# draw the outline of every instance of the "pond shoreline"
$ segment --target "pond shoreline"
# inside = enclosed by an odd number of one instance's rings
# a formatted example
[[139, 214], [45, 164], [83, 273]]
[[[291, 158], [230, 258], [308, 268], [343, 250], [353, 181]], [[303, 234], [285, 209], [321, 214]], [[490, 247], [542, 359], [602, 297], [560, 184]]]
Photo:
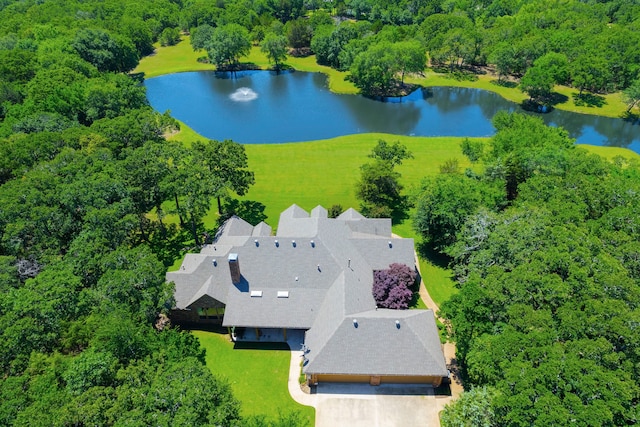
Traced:
[[[211, 64], [199, 62], [198, 58], [202, 56], [202, 52], [194, 52], [189, 43], [189, 37], [185, 35], [177, 45], [165, 47], [157, 47], [153, 54], [142, 58], [139, 65], [132, 73], [144, 73], [146, 78], [156, 77], [162, 75], [194, 71], [215, 71], [215, 67]], [[405, 79], [407, 83], [415, 84], [423, 88], [443, 86], [450, 87], [472, 88], [490, 91], [499, 95], [509, 101], [519, 104], [529, 98], [516, 88], [499, 86], [490, 75], [473, 75], [478, 78], [472, 81], [466, 80], [457, 80], [451, 76], [427, 70], [422, 78], [413, 76]], [[318, 72], [327, 75], [329, 89], [336, 94], [359, 94], [357, 88], [343, 78], [348, 74], [316, 63], [314, 55], [306, 57], [288, 57], [285, 65], [296, 71], [307, 72]], [[604, 106], [609, 104], [610, 108], [596, 107], [580, 107], [563, 103], [554, 105], [553, 108], [574, 113], [625, 120], [626, 107], [621, 100], [621, 92], [601, 96]], [[248, 64], [252, 69], [268, 71], [272, 69], [267, 59], [257, 47], [253, 47], [250, 54], [243, 58], [243, 63]], [[560, 95], [570, 99], [575, 89], [568, 87], [556, 86], [555, 90]], [[639, 107], [635, 107], [633, 117], [638, 118]], [[590, 108], [601, 108], [598, 112]]]
[[[159, 112], [170, 110], [174, 118], [181, 120], [209, 139], [229, 138], [244, 144], [276, 143], [328, 138], [357, 133], [380, 132], [398, 135], [489, 137], [495, 132], [491, 120], [498, 111], [514, 111], [533, 115], [550, 125], [563, 127], [580, 144], [625, 146], [640, 153], [640, 126], [619, 119], [573, 113], [557, 109], [548, 113], [531, 112], [495, 93], [481, 89], [449, 86], [420, 88], [405, 97], [372, 98], [359, 95], [341, 95], [327, 89], [327, 78], [323, 73], [301, 72], [291, 70], [280, 72], [257, 70], [247, 70], [235, 72], [201, 71], [169, 74], [147, 79], [145, 83], [150, 104]], [[250, 117], [251, 127], [245, 120]]]

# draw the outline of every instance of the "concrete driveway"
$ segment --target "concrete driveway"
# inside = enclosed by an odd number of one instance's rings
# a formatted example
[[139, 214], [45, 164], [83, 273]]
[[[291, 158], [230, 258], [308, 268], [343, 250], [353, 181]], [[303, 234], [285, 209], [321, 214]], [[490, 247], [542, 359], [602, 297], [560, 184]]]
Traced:
[[433, 387], [429, 386], [392, 385], [371, 386], [366, 384], [321, 384], [317, 387], [316, 400], [316, 427], [385, 427], [440, 426], [438, 413], [450, 400], [450, 396], [435, 396]]

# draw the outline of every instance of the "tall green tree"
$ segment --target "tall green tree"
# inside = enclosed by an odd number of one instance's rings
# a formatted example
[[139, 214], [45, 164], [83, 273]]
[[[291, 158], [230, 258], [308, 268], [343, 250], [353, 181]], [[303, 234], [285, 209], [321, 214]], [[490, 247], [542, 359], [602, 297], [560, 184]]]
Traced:
[[209, 58], [218, 68], [237, 65], [240, 57], [248, 54], [251, 47], [251, 41], [248, 30], [239, 24], [231, 23], [214, 29], [212, 33], [211, 38], [205, 45]]
[[623, 92], [623, 97], [624, 101], [627, 105], [627, 114], [640, 102], [640, 79], [637, 79], [626, 89]]
[[554, 77], [548, 69], [538, 66], [533, 66], [526, 71], [520, 82], [520, 89], [529, 95], [530, 100], [541, 101], [543, 102], [550, 97], [554, 83]]
[[362, 93], [369, 95], [385, 95], [389, 90], [398, 65], [392, 51], [392, 44], [385, 42], [371, 47], [357, 56], [354, 60], [350, 68], [350, 77], [356, 87], [360, 89]]
[[404, 78], [407, 73], [420, 73], [424, 71], [426, 67], [426, 50], [420, 42], [416, 40], [412, 40], [395, 43], [393, 46], [393, 51], [397, 60], [398, 71], [401, 75], [401, 84], [404, 85]]
[[282, 63], [287, 59], [287, 40], [285, 36], [272, 33], [268, 33], [260, 44], [261, 50], [267, 57], [270, 63], [273, 63], [276, 70], [280, 70]]
[[131, 42], [123, 38], [113, 36], [107, 31], [100, 29], [93, 29], [87, 28], [78, 31], [72, 45], [80, 57], [94, 65], [101, 71], [109, 71], [124, 72], [132, 70], [138, 64], [138, 56]]
[[416, 209], [413, 219], [413, 227], [420, 235], [436, 249], [443, 250], [455, 242], [457, 233], [461, 230], [467, 218], [483, 206], [496, 210], [504, 205], [504, 194], [501, 183], [469, 179], [465, 176], [460, 174], [442, 174], [423, 181], [415, 201]]
[[209, 140], [204, 142], [194, 142], [193, 147], [196, 154], [201, 160], [211, 176], [211, 180], [213, 192], [217, 199], [218, 207], [218, 212], [222, 214], [221, 198], [227, 195], [230, 190], [241, 196], [247, 192], [250, 186], [254, 184], [255, 180], [254, 174], [248, 167], [248, 159], [243, 145], [234, 142], [230, 140], [218, 141]]
[[374, 159], [374, 163], [367, 163], [361, 166], [361, 178], [356, 184], [356, 195], [361, 201], [361, 211], [368, 217], [391, 217], [397, 219], [403, 216], [408, 206], [408, 200], [406, 196], [401, 194], [404, 187], [399, 183], [400, 173], [395, 170], [395, 166], [401, 164], [403, 160], [414, 157], [401, 143], [397, 142], [390, 144], [381, 139], [368, 156]]

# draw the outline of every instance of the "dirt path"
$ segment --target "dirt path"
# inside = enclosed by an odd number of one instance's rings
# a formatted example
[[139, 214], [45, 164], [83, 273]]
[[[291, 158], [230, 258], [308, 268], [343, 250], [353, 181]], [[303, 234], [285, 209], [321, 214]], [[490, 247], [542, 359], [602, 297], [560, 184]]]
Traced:
[[[464, 390], [459, 375], [459, 369], [457, 364], [455, 343], [451, 342], [444, 343], [444, 354], [447, 366], [451, 373], [451, 382], [450, 386], [451, 390], [451, 399], [457, 399], [462, 391]], [[440, 322], [445, 323], [443, 319], [438, 316], [439, 307], [433, 300], [429, 294], [424, 283], [423, 277], [420, 271], [419, 262], [416, 253], [416, 265], [420, 273], [421, 281], [419, 291], [420, 296], [429, 309], [433, 310]]]

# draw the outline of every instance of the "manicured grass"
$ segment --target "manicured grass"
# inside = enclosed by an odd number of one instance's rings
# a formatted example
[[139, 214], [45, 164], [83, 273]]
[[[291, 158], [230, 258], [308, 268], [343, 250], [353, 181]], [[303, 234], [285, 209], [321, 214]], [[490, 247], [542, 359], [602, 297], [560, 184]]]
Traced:
[[596, 146], [590, 145], [578, 144], [579, 147], [585, 149], [591, 153], [600, 155], [600, 156], [609, 160], [612, 160], [616, 157], [620, 156], [629, 159], [633, 159], [640, 160], [640, 155], [637, 153], [627, 148], [615, 147]]
[[[384, 134], [356, 134], [321, 141], [281, 144], [245, 145], [250, 169], [254, 171], [256, 183], [246, 195], [246, 199], [258, 201], [266, 205], [267, 222], [273, 226], [277, 225], [279, 213], [294, 203], [309, 211], [319, 204], [328, 207], [338, 203], [345, 209], [350, 207], [359, 208], [355, 195], [355, 184], [359, 178], [361, 165], [372, 160], [367, 156], [380, 138], [389, 142], [398, 141], [407, 146], [415, 158], [406, 160], [398, 169], [402, 176], [402, 181], [409, 191], [420, 183], [424, 176], [438, 174], [440, 165], [452, 158], [457, 158], [462, 171], [470, 164], [461, 152], [460, 145], [462, 138], [452, 137], [413, 137]], [[393, 230], [406, 237], [414, 236], [410, 226], [406, 223]]]
[[203, 141], [207, 139], [201, 135], [196, 132], [186, 124], [180, 121], [178, 121], [180, 124], [180, 131], [167, 137], [168, 140], [173, 140], [182, 142], [185, 146], [190, 147], [193, 142], [198, 141]]
[[192, 331], [206, 350], [206, 364], [216, 376], [225, 377], [230, 383], [235, 397], [242, 401], [242, 415], [247, 416], [263, 414], [276, 420], [280, 412], [284, 414], [295, 411], [299, 412], [306, 421], [308, 426], [313, 426], [315, 418], [315, 409], [311, 407], [300, 405], [291, 398], [288, 391], [288, 378], [291, 353], [285, 344], [267, 346], [256, 349], [234, 349], [234, 343], [230, 342], [228, 335], [202, 331]]
[[214, 65], [198, 62], [197, 59], [202, 56], [206, 56], [206, 52], [194, 52], [190, 44], [188, 36], [183, 36], [181, 41], [177, 44], [173, 46], [161, 47], [157, 44], [155, 53], [141, 59], [139, 64], [131, 73], [144, 73], [144, 78], [149, 78], [166, 74], [191, 71], [210, 70], [215, 70]]
[[452, 269], [437, 265], [421, 257], [419, 261], [424, 283], [429, 295], [438, 306], [439, 307], [453, 295], [458, 292], [458, 288], [455, 287], [455, 283], [452, 277]]

